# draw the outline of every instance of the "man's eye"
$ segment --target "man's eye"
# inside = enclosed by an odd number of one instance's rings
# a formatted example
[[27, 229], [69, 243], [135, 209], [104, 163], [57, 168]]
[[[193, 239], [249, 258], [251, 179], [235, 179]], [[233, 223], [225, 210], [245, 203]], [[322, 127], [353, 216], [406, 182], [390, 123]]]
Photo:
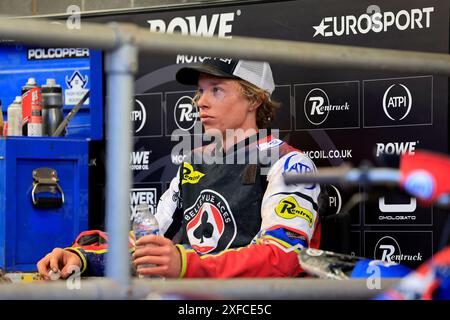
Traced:
[[222, 91], [222, 89], [218, 87], [214, 87], [213, 90], [214, 93], [217, 93]]

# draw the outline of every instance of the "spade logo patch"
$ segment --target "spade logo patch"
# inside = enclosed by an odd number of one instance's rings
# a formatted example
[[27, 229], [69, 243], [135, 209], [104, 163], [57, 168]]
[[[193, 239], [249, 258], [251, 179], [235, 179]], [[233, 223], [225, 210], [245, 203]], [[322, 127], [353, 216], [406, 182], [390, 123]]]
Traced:
[[234, 218], [227, 202], [223, 196], [212, 190], [202, 190], [194, 205], [185, 211], [184, 215], [184, 219], [188, 221], [186, 228], [187, 234], [191, 245], [198, 253], [202, 254], [225, 250], [230, 246], [236, 235], [236, 226]]

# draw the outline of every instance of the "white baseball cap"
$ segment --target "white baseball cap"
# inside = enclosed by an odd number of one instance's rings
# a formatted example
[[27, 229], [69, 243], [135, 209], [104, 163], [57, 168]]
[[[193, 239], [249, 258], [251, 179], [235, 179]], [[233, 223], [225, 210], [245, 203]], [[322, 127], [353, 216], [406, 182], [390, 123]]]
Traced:
[[179, 83], [189, 85], [197, 85], [200, 73], [203, 73], [223, 78], [238, 79], [242, 79], [271, 94], [274, 91], [275, 87], [271, 68], [268, 62], [262, 61], [239, 60], [219, 58], [206, 58], [201, 64], [197, 64], [190, 66], [181, 68], [176, 74], [176, 79]]

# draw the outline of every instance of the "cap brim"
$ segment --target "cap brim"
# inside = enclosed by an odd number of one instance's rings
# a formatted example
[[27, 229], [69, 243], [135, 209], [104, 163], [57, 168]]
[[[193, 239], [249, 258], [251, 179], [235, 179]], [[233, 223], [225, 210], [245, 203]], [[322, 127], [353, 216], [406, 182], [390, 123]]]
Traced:
[[225, 72], [211, 66], [205, 65], [194, 66], [184, 67], [178, 70], [176, 74], [176, 79], [179, 83], [187, 85], [197, 85], [199, 78], [200, 74], [202, 73], [218, 77], [235, 79], [239, 79], [238, 77], [229, 74]]

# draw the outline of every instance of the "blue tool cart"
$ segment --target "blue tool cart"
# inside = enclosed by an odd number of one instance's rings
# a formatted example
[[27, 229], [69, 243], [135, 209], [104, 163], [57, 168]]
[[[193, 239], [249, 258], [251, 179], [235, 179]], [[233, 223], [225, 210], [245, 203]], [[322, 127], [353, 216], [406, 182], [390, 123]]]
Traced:
[[56, 83], [61, 86], [64, 103], [62, 109], [65, 118], [85, 93], [89, 90], [89, 97], [66, 127], [66, 135], [62, 137], [0, 137], [0, 269], [9, 272], [20, 271], [24, 272], [36, 271], [36, 263], [55, 247], [69, 247], [80, 232], [88, 229], [90, 207], [93, 203], [90, 199], [89, 161], [92, 142], [97, 144], [103, 141], [103, 108], [102, 52], [83, 48], [50, 48], [28, 47], [13, 43], [0, 46], [0, 98], [2, 105], [3, 118], [7, 121], [7, 108], [14, 98], [21, 95], [21, 88], [31, 76], [35, 78], [37, 85], [42, 86], [48, 78], [55, 79]]
[[[36, 271], [36, 262], [55, 247], [62, 247], [70, 245], [80, 231], [88, 229], [88, 140], [40, 138], [35, 137], [29, 138], [23, 137], [15, 138], [0, 138], [0, 268], [7, 271]], [[36, 177], [37, 169], [49, 168], [55, 179], [45, 179], [45, 169], [40, 179]], [[48, 192], [53, 187], [53, 192]]]

